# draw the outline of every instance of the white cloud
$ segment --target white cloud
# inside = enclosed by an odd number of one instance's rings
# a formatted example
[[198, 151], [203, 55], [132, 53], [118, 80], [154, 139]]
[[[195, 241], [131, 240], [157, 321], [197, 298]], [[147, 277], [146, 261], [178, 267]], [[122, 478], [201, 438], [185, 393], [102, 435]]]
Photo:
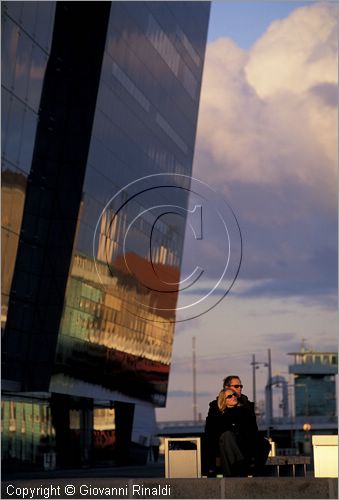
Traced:
[[319, 82], [336, 83], [337, 79], [336, 63], [337, 59], [337, 25], [336, 18], [337, 8], [333, 5], [323, 3], [297, 9], [290, 14], [287, 18], [273, 22], [265, 34], [253, 45], [245, 71], [249, 83], [253, 86], [260, 97], [266, 98], [284, 91], [299, 94], [306, 91]]
[[[268, 30], [248, 52], [237, 47], [230, 39], [222, 38], [209, 45], [207, 50], [201, 99], [198, 133], [195, 175], [214, 181], [219, 188], [235, 181], [273, 184], [276, 188], [281, 184], [294, 180], [307, 186], [323, 204], [333, 206], [336, 201], [337, 142], [337, 110], [326, 97], [326, 92], [333, 94], [337, 80], [337, 46], [335, 36], [336, 22], [335, 9], [326, 3], [298, 9], [287, 18], [273, 23]], [[206, 162], [213, 162], [213, 169], [207, 168]]]

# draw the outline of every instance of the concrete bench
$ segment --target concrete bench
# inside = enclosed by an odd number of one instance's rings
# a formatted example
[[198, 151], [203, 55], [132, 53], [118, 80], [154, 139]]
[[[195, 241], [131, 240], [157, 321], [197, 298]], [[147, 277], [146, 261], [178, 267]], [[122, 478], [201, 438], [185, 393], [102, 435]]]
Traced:
[[[275, 456], [271, 457], [269, 456], [262, 472], [262, 476], [288, 477], [306, 477], [306, 466], [311, 463], [311, 458], [308, 456]], [[216, 457], [216, 473], [217, 477], [221, 476], [221, 464], [220, 457]], [[250, 468], [249, 474], [251, 474], [251, 470]]]
[[[278, 456], [268, 457], [265, 467], [270, 467], [274, 468], [277, 477], [280, 477], [280, 475], [284, 475], [289, 476], [292, 471], [292, 476], [296, 478], [297, 473], [303, 472], [301, 475], [306, 476], [306, 466], [310, 464], [311, 459], [310, 456], [298, 456]], [[280, 474], [283, 472], [285, 474]]]

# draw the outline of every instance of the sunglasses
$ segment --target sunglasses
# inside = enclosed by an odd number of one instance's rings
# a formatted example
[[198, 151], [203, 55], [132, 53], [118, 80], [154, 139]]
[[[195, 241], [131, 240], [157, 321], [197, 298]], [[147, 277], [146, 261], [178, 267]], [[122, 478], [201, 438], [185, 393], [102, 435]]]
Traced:
[[241, 385], [230, 385], [230, 387], [233, 387], [237, 389], [240, 388], [242, 389], [243, 387], [243, 385], [239, 384]]
[[234, 394], [231, 394], [227, 396], [226, 395], [226, 399], [231, 399], [232, 397], [236, 397], [237, 398], [238, 397], [237, 394], [233, 393]]

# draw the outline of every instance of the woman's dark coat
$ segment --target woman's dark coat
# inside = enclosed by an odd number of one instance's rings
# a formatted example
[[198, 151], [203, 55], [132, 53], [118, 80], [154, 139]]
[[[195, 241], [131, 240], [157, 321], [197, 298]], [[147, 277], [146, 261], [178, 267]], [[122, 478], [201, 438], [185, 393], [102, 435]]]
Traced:
[[219, 453], [219, 438], [222, 433], [226, 431], [232, 431], [237, 437], [237, 443], [245, 458], [249, 458], [255, 455], [255, 450], [257, 446], [259, 437], [255, 414], [251, 406], [247, 405], [241, 405], [231, 408], [226, 408], [223, 413], [219, 410], [216, 399], [210, 403], [208, 415], [206, 419], [205, 430], [205, 444], [207, 463], [208, 468], [215, 468], [215, 460]]

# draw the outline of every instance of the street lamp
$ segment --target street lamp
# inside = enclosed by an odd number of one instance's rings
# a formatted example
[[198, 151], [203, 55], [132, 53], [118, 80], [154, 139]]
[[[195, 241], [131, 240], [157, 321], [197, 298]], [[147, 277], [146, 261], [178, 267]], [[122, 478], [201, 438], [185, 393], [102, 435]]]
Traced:
[[307, 423], [305, 423], [304, 422], [303, 427], [304, 432], [309, 432], [311, 429], [311, 424]]
[[304, 453], [306, 454], [310, 454], [311, 452], [310, 435], [310, 431], [312, 427], [311, 424], [306, 422], [306, 423], [303, 424], [304, 438]]

